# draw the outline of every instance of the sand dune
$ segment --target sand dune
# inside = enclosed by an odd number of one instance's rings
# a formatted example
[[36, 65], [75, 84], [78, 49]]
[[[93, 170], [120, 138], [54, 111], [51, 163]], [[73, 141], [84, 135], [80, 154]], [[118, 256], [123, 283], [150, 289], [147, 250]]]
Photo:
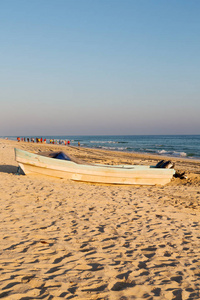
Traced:
[[68, 181], [49, 177], [16, 175], [17, 167], [14, 157], [14, 146], [31, 151], [39, 151], [67, 149], [68, 153], [84, 160], [99, 163], [109, 163], [113, 164], [124, 163], [155, 164], [161, 157], [119, 153], [63, 146], [25, 143], [4, 140], [0, 140], [0, 210], [1, 214], [0, 223], [0, 234], [1, 238], [0, 251], [0, 298], [7, 299], [162, 299], [200, 299], [200, 165], [200, 161], [174, 159], [178, 171], [186, 171], [188, 178], [183, 180], [174, 178], [167, 186], [130, 186], [100, 185]]

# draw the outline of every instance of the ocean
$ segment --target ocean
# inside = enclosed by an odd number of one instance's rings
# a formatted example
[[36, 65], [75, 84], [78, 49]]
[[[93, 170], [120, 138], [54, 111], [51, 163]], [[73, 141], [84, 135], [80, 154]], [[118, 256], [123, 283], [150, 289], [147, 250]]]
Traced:
[[[78, 136], [42, 136], [42, 138], [46, 138], [48, 144], [50, 139], [54, 139], [56, 144], [60, 141], [69, 140], [71, 146], [78, 146], [78, 142], [80, 142], [80, 146], [90, 148], [91, 148], [120, 151], [128, 152], [132, 152], [154, 154], [163, 155], [171, 157], [182, 157], [194, 159], [200, 159], [200, 135], [128, 135], [118, 136], [114, 135], [88, 136]], [[7, 139], [16, 140], [17, 136], [11, 136]], [[36, 139], [36, 136], [28, 136], [30, 138], [33, 137]], [[23, 137], [27, 138], [27, 136], [23, 136]], [[37, 136], [39, 139], [41, 136]]]

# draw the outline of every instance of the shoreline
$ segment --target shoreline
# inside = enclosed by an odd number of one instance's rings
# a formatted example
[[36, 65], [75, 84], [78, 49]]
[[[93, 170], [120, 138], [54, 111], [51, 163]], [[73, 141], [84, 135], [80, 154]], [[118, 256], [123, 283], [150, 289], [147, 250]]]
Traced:
[[51, 146], [55, 148], [63, 149], [71, 152], [70, 148], [71, 149], [75, 149], [79, 151], [87, 151], [92, 153], [94, 152], [98, 153], [115, 155], [119, 154], [121, 156], [124, 154], [126, 157], [129, 156], [133, 158], [150, 159], [155, 160], [159, 160], [163, 159], [168, 160], [172, 160], [176, 161], [190, 163], [188, 162], [195, 163], [200, 163], [200, 159], [185, 157], [170, 156], [159, 154], [154, 154], [138, 152], [132, 152], [116, 150], [106, 149], [91, 148], [80, 146], [79, 148], [78, 146], [53, 144], [47, 143], [41, 143], [21, 142], [23, 141], [18, 142], [13, 140], [5, 140], [0, 138], [0, 142], [9, 141], [7, 142], [12, 142], [13, 144], [17, 143], [18, 146], [19, 144], [19, 148], [21, 148], [21, 144], [23, 149], [25, 144], [26, 146], [27, 144], [27, 148], [40, 148], [40, 146], [46, 148], [50, 148], [51, 150]]
[[[102, 148], [97, 148], [81, 146], [83, 148], [93, 149], [95, 150], [110, 151], [128, 153], [135, 153], [137, 154], [155, 156], [153, 155], [160, 157], [165, 157], [169, 159], [187, 159], [191, 160], [200, 161], [200, 156], [188, 155], [188, 157], [186, 153], [183, 153], [186, 155], [182, 155], [181, 156], [181, 152], [179, 152], [180, 155], [173, 155], [169, 154], [169, 155], [164, 153], [165, 151], [162, 153], [140, 152], [130, 151], [132, 152], [127, 151], [127, 149], [122, 150], [118, 149], [112, 149], [106, 148], [105, 150], [102, 146]], [[58, 143], [59, 139], [60, 138], [56, 139], [55, 140], [56, 141], [55, 145], [60, 146], [68, 146], [67, 144], [69, 140], [69, 144], [70, 144], [70, 139], [60, 139], [61, 143], [61, 144]], [[25, 142], [29, 143], [32, 143], [31, 140], [31, 138], [29, 138], [29, 142], [26, 140], [27, 141], [21, 141], [21, 139], [19, 138], [21, 143]], [[50, 136], [45, 138], [45, 144], [46, 142], [46, 138], [47, 138], [47, 142], [49, 137], [52, 141], [55, 139], [51, 139]], [[47, 143], [47, 145], [53, 145], [53, 143]], [[15, 141], [17, 140], [10, 139], [10, 141]], [[72, 147], [77, 147], [74, 145], [70, 145]], [[38, 138], [35, 138], [34, 143], [36, 143], [36, 139]], [[4, 139], [8, 139], [9, 141], [9, 137]], [[44, 144], [44, 139], [42, 139], [43, 141]], [[196, 135], [194, 136], [198, 136], [200, 135]], [[192, 136], [190, 135], [189, 135], [187, 136]], [[26, 139], [27, 139], [27, 137], [25, 137]], [[40, 142], [37, 143], [40, 144]], [[174, 136], [176, 136], [175, 134]], [[179, 136], [178, 134], [177, 136]], [[183, 134], [182, 136], [184, 136]], [[3, 139], [2, 137], [1, 139]], [[74, 141], [73, 139], [72, 141]], [[78, 143], [78, 140], [77, 141]]]
[[108, 300], [131, 299], [163, 300], [176, 299], [199, 299], [200, 295], [199, 277], [200, 271], [200, 240], [199, 236], [200, 228], [200, 162], [177, 160], [174, 168], [186, 171], [188, 178], [183, 180], [176, 178], [164, 186], [131, 186], [105, 185], [77, 182], [39, 175], [16, 175], [18, 165], [14, 156], [14, 146], [27, 151], [40, 152], [46, 150], [65, 150], [70, 154], [87, 161], [112, 164], [125, 163], [153, 164], [162, 157], [149, 156], [89, 149], [80, 147], [25, 143], [0, 139], [0, 187], [1, 191], [0, 202], [0, 298], [18, 300], [24, 297], [32, 299], [72, 299], [91, 300], [104, 299]]

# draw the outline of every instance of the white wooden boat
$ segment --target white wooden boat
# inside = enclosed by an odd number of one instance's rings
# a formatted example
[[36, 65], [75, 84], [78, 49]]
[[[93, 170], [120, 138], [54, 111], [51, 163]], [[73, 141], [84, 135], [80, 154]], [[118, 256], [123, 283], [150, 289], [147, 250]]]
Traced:
[[139, 185], [154, 185], [158, 184], [163, 185], [170, 182], [175, 171], [174, 169], [169, 169], [155, 168], [155, 166], [123, 165], [114, 166], [94, 164], [82, 164], [71, 161], [52, 158], [32, 153], [18, 149], [15, 149], [15, 154], [16, 160], [21, 168], [25, 174], [32, 174], [30, 173], [40, 174], [79, 181], [91, 182], [95, 183], [118, 184], [125, 184], [130, 185], [134, 184]]

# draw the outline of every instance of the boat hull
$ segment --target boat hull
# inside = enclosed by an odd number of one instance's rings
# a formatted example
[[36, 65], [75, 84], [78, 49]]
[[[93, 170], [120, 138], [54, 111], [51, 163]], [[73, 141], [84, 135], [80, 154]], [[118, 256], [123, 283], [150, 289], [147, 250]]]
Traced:
[[68, 179], [76, 181], [82, 181], [96, 183], [114, 184], [139, 185], [154, 185], [158, 184], [163, 185], [170, 182], [174, 173], [175, 173], [174, 169], [158, 169], [153, 167], [145, 166], [115, 166], [117, 167], [102, 165], [88, 165], [78, 164], [72, 161], [61, 160], [47, 157], [39, 155], [18, 149], [15, 149], [15, 154], [16, 160], [19, 164], [25, 174], [39, 174], [61, 178]]

